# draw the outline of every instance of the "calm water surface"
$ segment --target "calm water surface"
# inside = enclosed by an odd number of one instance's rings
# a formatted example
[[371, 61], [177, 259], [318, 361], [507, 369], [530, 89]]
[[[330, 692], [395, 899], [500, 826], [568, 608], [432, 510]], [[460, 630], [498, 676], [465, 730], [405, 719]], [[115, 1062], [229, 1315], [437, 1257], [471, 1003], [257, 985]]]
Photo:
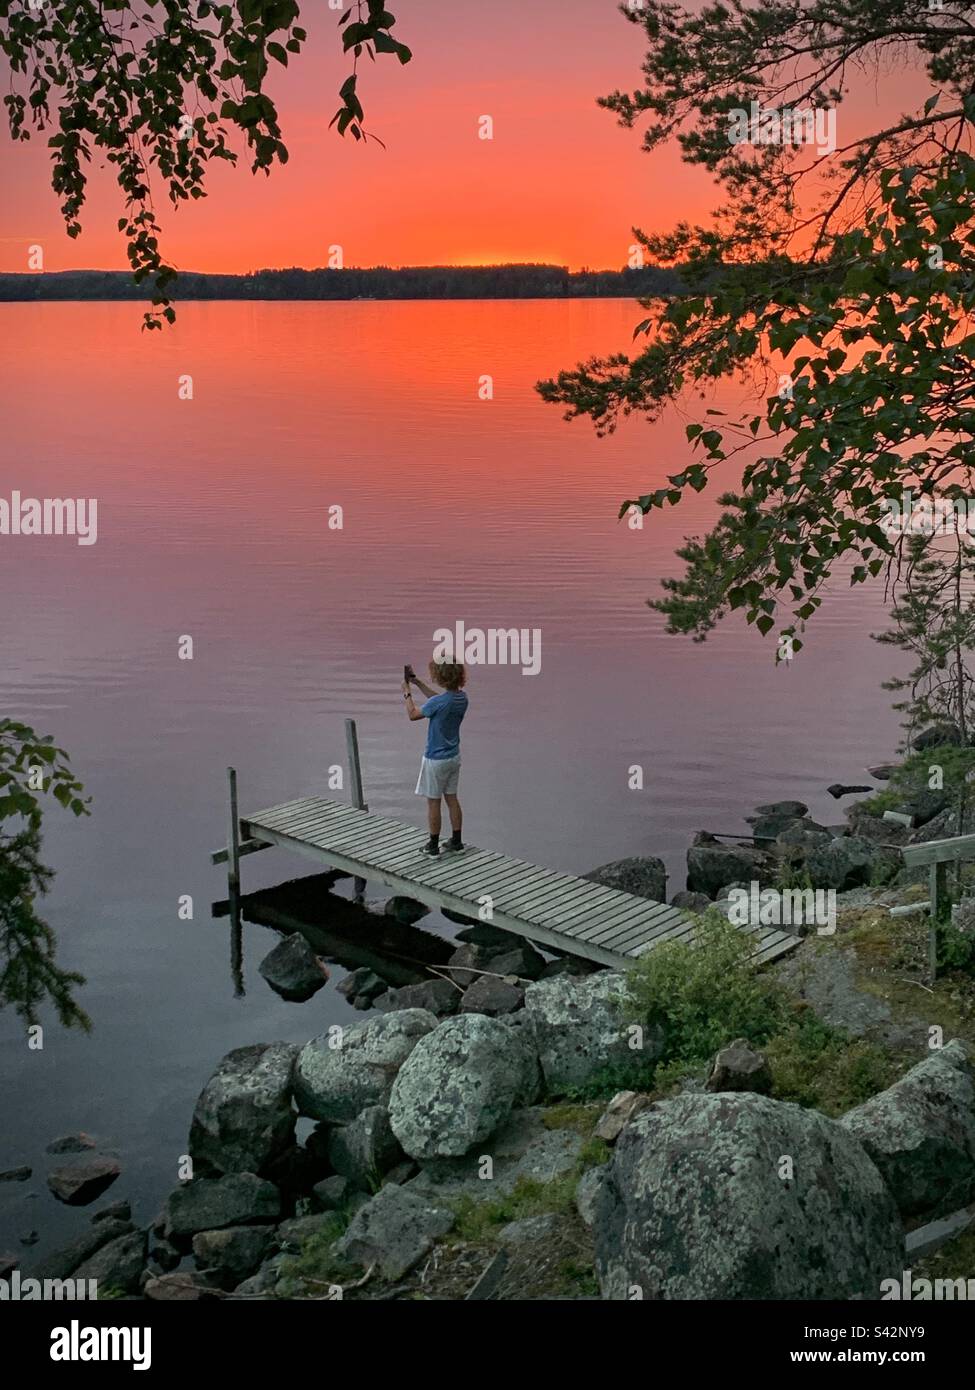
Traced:
[[[592, 353], [627, 348], [640, 308], [624, 301], [185, 305], [171, 333], [140, 334], [138, 305], [0, 305], [0, 355], [7, 396], [1, 493], [98, 497], [98, 544], [82, 548], [69, 538], [0, 538], [1, 709], [56, 735], [93, 798], [93, 816], [78, 822], [53, 807], [45, 824], [44, 859], [58, 871], [44, 914], [61, 937], [61, 962], [84, 973], [93, 1034], [65, 1033], [49, 1018], [43, 1052], [29, 1052], [15, 1016], [0, 1015], [0, 1167], [33, 1164], [33, 1181], [0, 1186], [0, 1250], [36, 1228], [39, 1253], [88, 1222], [88, 1213], [61, 1208], [47, 1192], [45, 1144], [68, 1129], [83, 1128], [117, 1150], [125, 1169], [110, 1196], [130, 1196], [146, 1220], [175, 1181], [194, 1099], [216, 1061], [233, 1046], [281, 1037], [300, 1041], [355, 1013], [331, 984], [302, 1006], [282, 1002], [256, 973], [274, 935], [244, 926], [246, 995], [235, 998], [228, 966], [228, 926], [209, 915], [226, 888], [208, 853], [225, 839], [225, 767], [237, 767], [243, 811], [326, 789], [327, 768], [344, 760], [344, 716], [357, 717], [370, 808], [397, 817], [421, 815], [413, 794], [422, 731], [405, 720], [398, 681], [406, 660], [422, 671], [438, 626], [539, 628], [541, 673], [496, 666], [472, 670], [462, 789], [470, 841], [569, 872], [644, 852], [666, 859], [672, 893], [684, 886], [684, 852], [696, 828], [739, 830], [754, 803], [786, 796], [805, 799], [818, 819], [842, 819], [824, 788], [892, 755], [898, 730], [879, 687], [892, 658], [868, 638], [882, 624], [879, 596], [839, 583], [794, 664], [774, 669], [772, 645], [734, 619], [703, 645], [668, 636], [645, 600], [674, 569], [672, 550], [713, 515], [710, 490], [632, 531], [615, 520], [620, 499], [655, 488], [685, 460], [682, 417], [629, 422], [606, 441], [538, 400], [532, 383]], [[305, 864], [274, 850], [242, 861], [245, 890], [305, 873]], [[706, 405], [735, 408], [744, 392], [729, 385]], [[645, 790], [627, 790], [631, 765], [645, 768]], [[192, 894], [195, 919], [179, 921], [177, 899]], [[494, 378], [494, 400], [477, 398], [482, 375]], [[177, 659], [182, 635], [193, 637], [194, 660]], [[193, 400], [179, 400], [179, 378], [193, 377]], [[344, 529], [328, 529], [332, 506], [343, 507]], [[436, 913], [424, 925], [452, 930]]]

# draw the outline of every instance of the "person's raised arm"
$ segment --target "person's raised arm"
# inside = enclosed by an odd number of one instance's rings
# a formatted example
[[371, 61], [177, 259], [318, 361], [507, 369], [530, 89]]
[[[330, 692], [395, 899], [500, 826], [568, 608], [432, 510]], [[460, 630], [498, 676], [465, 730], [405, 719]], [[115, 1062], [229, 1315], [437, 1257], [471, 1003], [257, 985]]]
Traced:
[[403, 684], [403, 690], [407, 713], [410, 720], [413, 721], [419, 720], [424, 717], [421, 711], [416, 707], [412, 694], [409, 689], [409, 683], [404, 681]]
[[427, 685], [414, 674], [412, 678], [412, 683], [416, 685], [419, 690], [428, 698], [433, 698], [437, 692], [432, 688]]

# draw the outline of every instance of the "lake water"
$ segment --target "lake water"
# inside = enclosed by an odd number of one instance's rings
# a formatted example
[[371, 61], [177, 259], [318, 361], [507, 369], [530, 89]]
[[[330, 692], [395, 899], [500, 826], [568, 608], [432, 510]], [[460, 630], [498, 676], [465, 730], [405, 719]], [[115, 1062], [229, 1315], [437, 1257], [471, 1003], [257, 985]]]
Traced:
[[[37, 1229], [36, 1255], [87, 1223], [89, 1212], [61, 1208], [46, 1190], [44, 1145], [67, 1130], [84, 1129], [118, 1151], [125, 1172], [104, 1200], [128, 1196], [147, 1220], [176, 1180], [195, 1097], [218, 1059], [231, 1048], [271, 1038], [305, 1039], [355, 1014], [331, 983], [304, 1005], [282, 1002], [256, 972], [275, 936], [255, 925], [244, 926], [245, 995], [236, 998], [228, 969], [228, 925], [209, 916], [226, 883], [208, 853], [225, 841], [227, 765], [238, 768], [242, 812], [327, 788], [328, 767], [344, 761], [344, 717], [357, 717], [367, 800], [376, 812], [420, 819], [423, 805], [413, 794], [424, 727], [407, 723], [399, 686], [405, 661], [422, 673], [439, 626], [539, 629], [540, 672], [488, 665], [471, 670], [461, 789], [469, 841], [568, 872], [647, 852], [666, 859], [671, 894], [684, 886], [684, 852], [697, 828], [737, 831], [754, 803], [797, 796], [827, 823], [843, 816], [824, 788], [894, 754], [898, 724], [879, 685], [893, 657], [868, 639], [883, 623], [878, 593], [838, 582], [795, 662], [775, 668], [772, 645], [735, 618], [701, 646], [669, 635], [644, 601], [675, 568], [673, 549], [713, 515], [712, 489], [632, 530], [615, 520], [620, 499], [652, 490], [686, 461], [682, 418], [629, 422], [606, 440], [537, 399], [532, 383], [588, 355], [628, 347], [640, 307], [621, 301], [312, 304], [187, 303], [170, 333], [140, 334], [137, 304], [2, 305], [0, 355], [7, 394], [1, 495], [98, 498], [98, 544], [79, 547], [71, 537], [0, 537], [0, 709], [56, 736], [93, 798], [93, 816], [77, 822], [54, 806], [45, 821], [44, 858], [58, 873], [42, 913], [60, 935], [60, 961], [88, 977], [80, 999], [95, 1023], [89, 1037], [47, 1021], [44, 1050], [28, 1051], [22, 1026], [9, 1011], [0, 1017], [0, 1167], [33, 1164], [31, 1182], [0, 1185], [0, 1251]], [[306, 873], [304, 862], [273, 850], [242, 861], [244, 891]], [[703, 404], [732, 408], [746, 392], [730, 385]], [[192, 894], [194, 920], [178, 920], [177, 900]], [[630, 766], [644, 768], [644, 790], [628, 789]], [[193, 637], [193, 660], [178, 659], [180, 637]], [[482, 377], [493, 377], [494, 399], [478, 398]], [[327, 525], [334, 506], [344, 509], [341, 531]], [[179, 399], [180, 378], [189, 375], [194, 398]], [[423, 925], [450, 932], [436, 913]]]

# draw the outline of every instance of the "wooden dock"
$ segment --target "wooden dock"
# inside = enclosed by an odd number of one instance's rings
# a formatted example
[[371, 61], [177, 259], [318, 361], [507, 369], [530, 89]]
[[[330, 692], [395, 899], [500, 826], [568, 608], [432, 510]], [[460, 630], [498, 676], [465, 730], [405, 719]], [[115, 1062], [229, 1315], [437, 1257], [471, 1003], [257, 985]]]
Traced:
[[[489, 903], [491, 911], [486, 921], [558, 953], [569, 953], [609, 967], [624, 968], [662, 942], [691, 939], [695, 925], [679, 909], [496, 853], [474, 848], [432, 859], [421, 852], [429, 837], [421, 829], [327, 797], [304, 797], [239, 818], [233, 806], [230, 845], [212, 855], [213, 862], [229, 864], [232, 894], [236, 889], [239, 857], [276, 845], [359, 879], [377, 881], [397, 894], [474, 918]], [[741, 928], [754, 939], [753, 959], [763, 963], [781, 956], [798, 944], [797, 936], [773, 928]]]

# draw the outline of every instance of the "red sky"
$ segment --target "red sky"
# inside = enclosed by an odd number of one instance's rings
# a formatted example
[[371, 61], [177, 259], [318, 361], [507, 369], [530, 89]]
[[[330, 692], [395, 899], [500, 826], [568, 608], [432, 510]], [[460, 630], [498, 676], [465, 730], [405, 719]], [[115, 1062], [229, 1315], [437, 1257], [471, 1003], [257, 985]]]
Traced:
[[[310, 41], [301, 57], [275, 72], [273, 87], [291, 160], [268, 178], [251, 176], [243, 156], [237, 168], [212, 167], [209, 199], [176, 211], [158, 199], [166, 254], [181, 268], [241, 273], [267, 266], [323, 266], [331, 244], [341, 244], [346, 265], [545, 261], [572, 266], [617, 267], [626, 262], [633, 224], [663, 230], [680, 217], [702, 218], [717, 199], [705, 174], [682, 165], [674, 149], [642, 154], [639, 131], [626, 131], [594, 103], [597, 94], [638, 85], [644, 34], [620, 14], [615, 0], [396, 0], [397, 34], [415, 53], [405, 68], [390, 56], [362, 66], [361, 86], [369, 125], [388, 145], [364, 148], [326, 128], [338, 105], [337, 90], [348, 70], [337, 36], [337, 13], [320, 1], [302, 6]], [[115, 225], [122, 209], [109, 170], [93, 169], [83, 234], [75, 243], [66, 238], [49, 181], [45, 137], [14, 147], [0, 131], [5, 196], [0, 214], [0, 270], [27, 270], [27, 247], [42, 244], [45, 270], [125, 267], [124, 249]], [[896, 112], [919, 85], [900, 71], [875, 84], [871, 77], [841, 113], [841, 134], [860, 120]], [[493, 117], [494, 140], [478, 139], [478, 117]]]

